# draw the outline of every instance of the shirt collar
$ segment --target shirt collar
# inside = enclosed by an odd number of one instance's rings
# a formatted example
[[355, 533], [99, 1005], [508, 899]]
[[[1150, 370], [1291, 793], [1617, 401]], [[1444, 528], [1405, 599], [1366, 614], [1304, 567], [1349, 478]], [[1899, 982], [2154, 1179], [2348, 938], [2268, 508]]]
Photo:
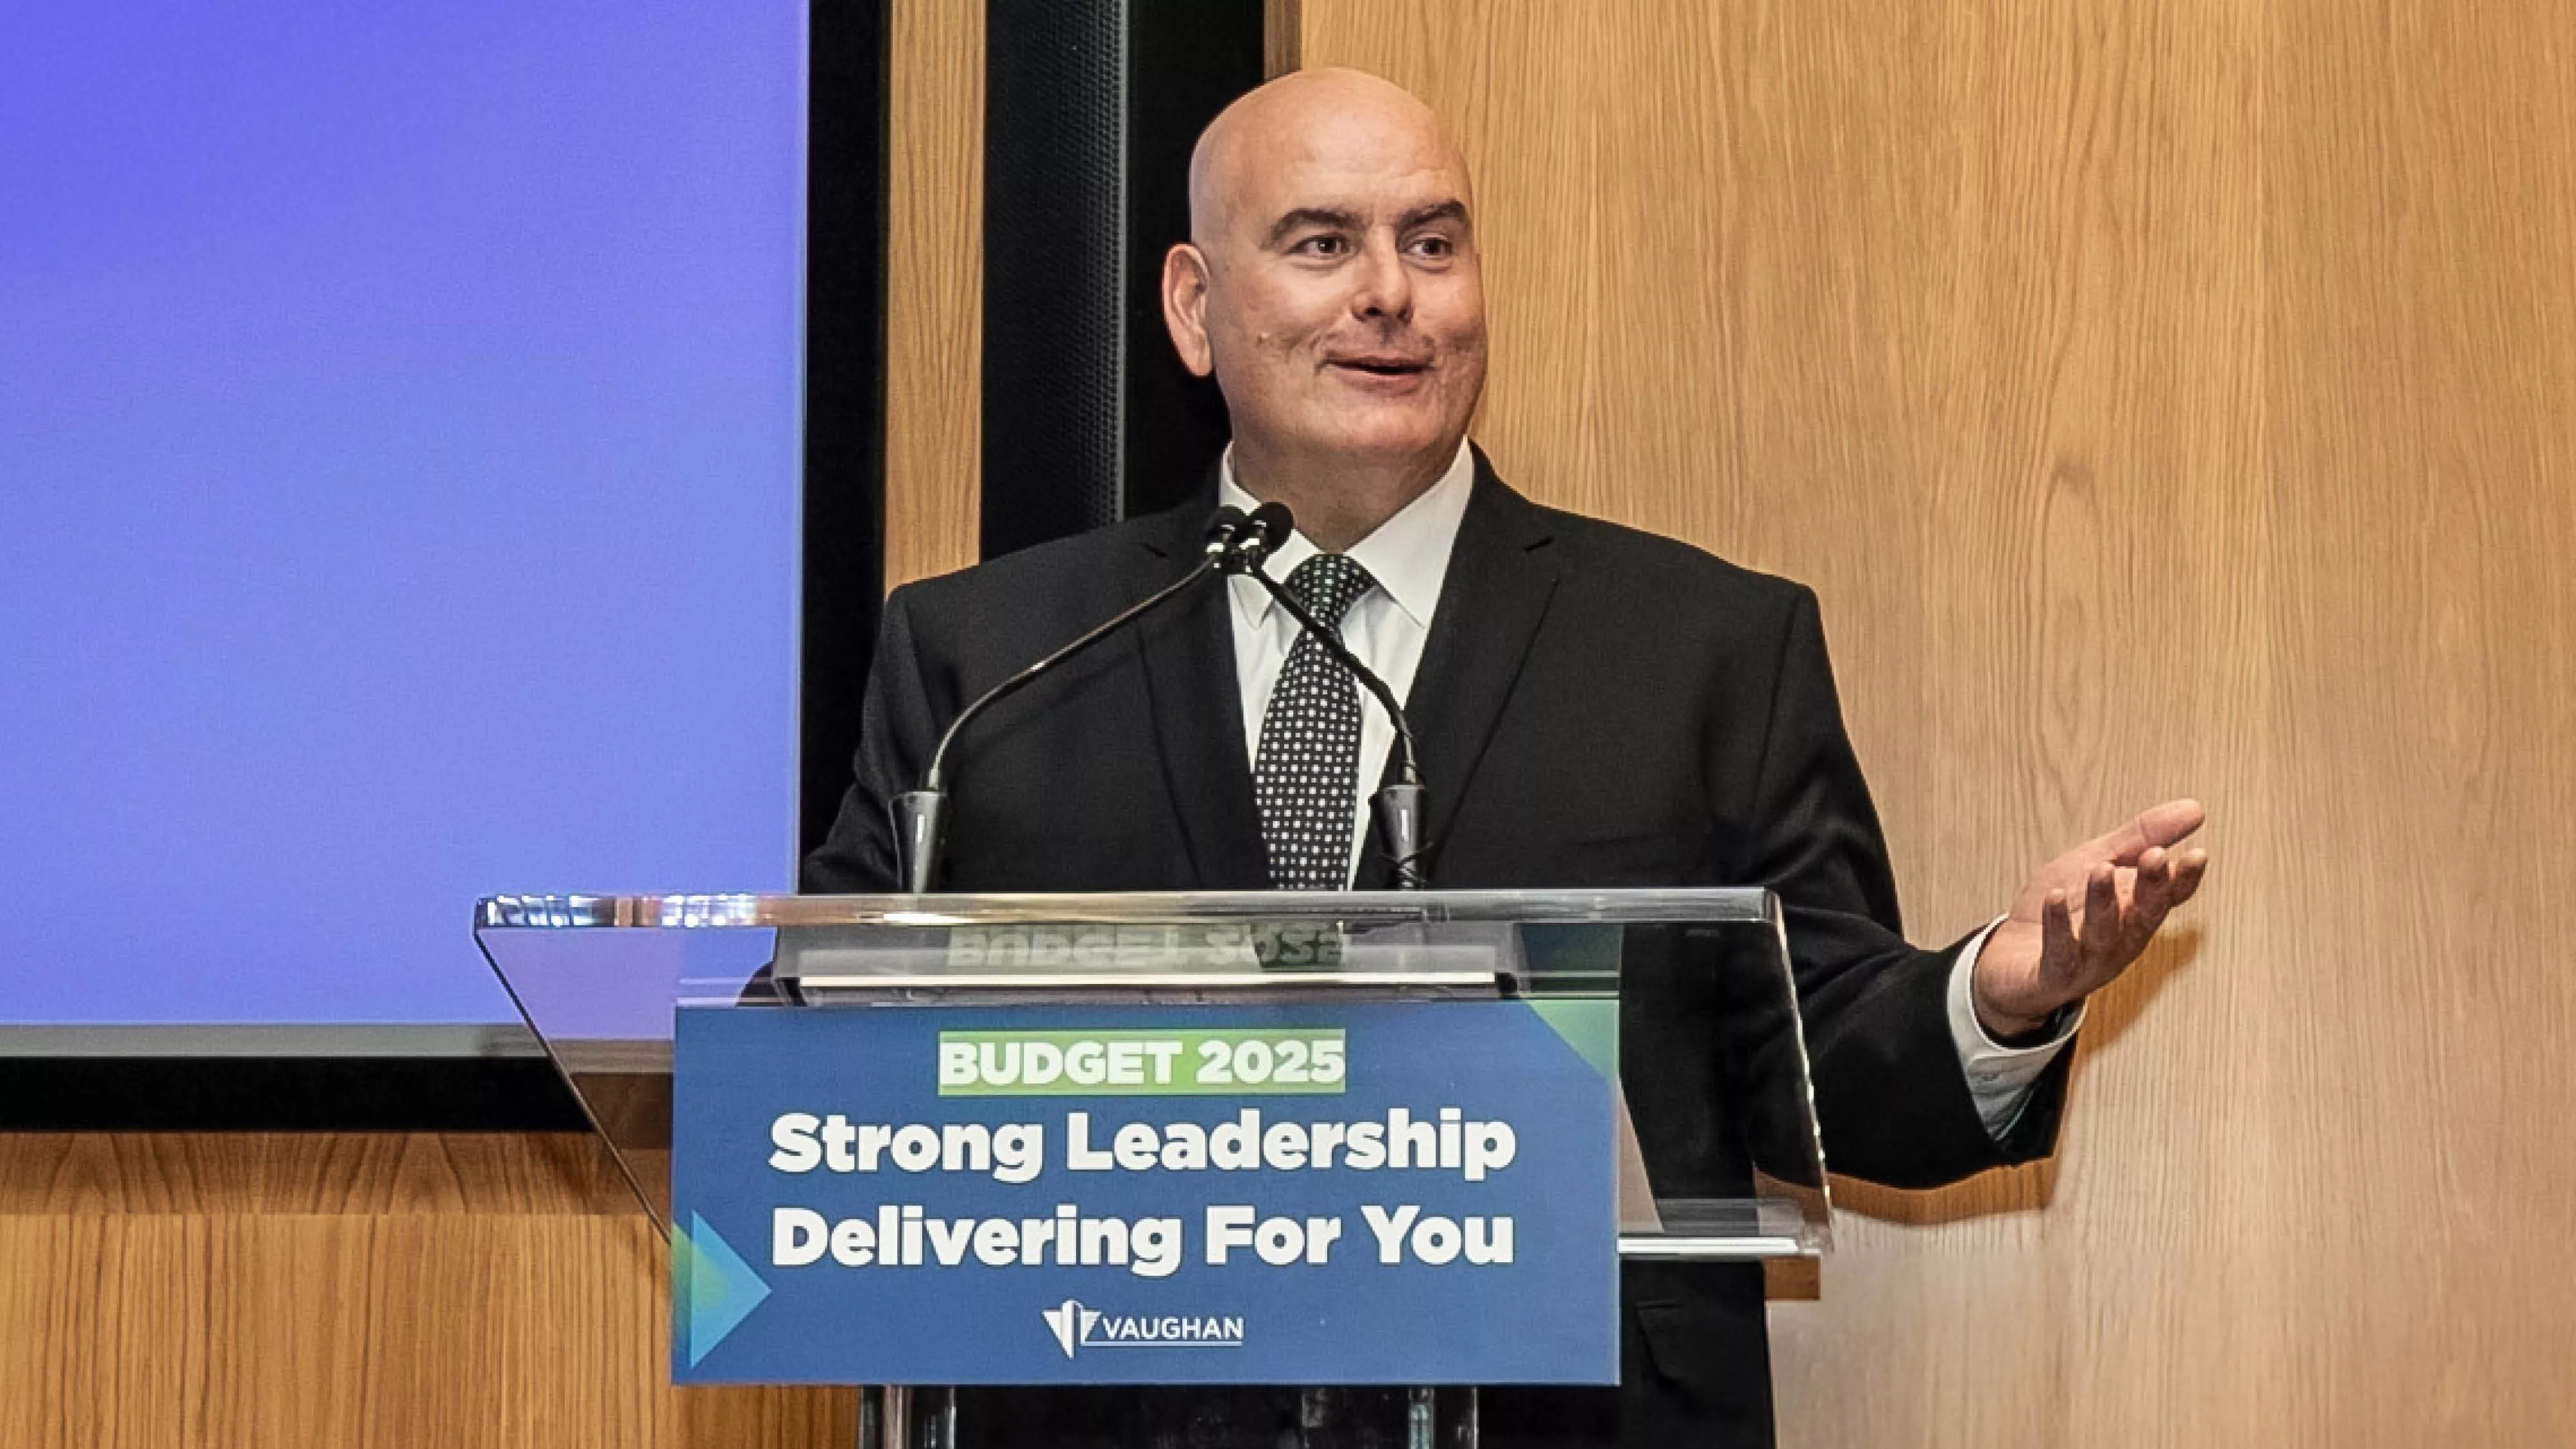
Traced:
[[[1434, 612], [1472, 487], [1474, 470], [1471, 449], [1463, 440], [1452, 463], [1440, 479], [1346, 552], [1367, 571], [1377, 585], [1418, 628], [1426, 628]], [[1265, 626], [1276, 604], [1271, 595], [1252, 579], [1234, 578], [1232, 595], [1239, 617], [1254, 628]], [[1299, 530], [1271, 556], [1265, 571], [1282, 580], [1298, 565], [1321, 550]], [[1220, 461], [1219, 502], [1250, 511], [1258, 502], [1235, 481], [1230, 443]]]

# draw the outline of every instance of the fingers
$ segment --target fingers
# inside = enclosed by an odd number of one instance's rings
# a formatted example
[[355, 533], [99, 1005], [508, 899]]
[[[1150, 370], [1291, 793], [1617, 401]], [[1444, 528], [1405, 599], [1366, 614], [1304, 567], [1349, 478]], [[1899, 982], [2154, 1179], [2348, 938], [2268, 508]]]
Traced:
[[2209, 852], [2197, 847], [2175, 851], [2159, 843], [2140, 847], [2133, 867], [2120, 868], [2098, 857], [2081, 871], [2081, 919], [2077, 914], [2074, 860], [2060, 860], [2049, 873], [2065, 884], [2050, 883], [2045, 875], [2025, 889], [2030, 895], [2045, 891], [2039, 905], [2040, 952], [2035, 977], [2044, 991], [2070, 1001], [2087, 994], [2116, 977], [2141, 955], [2171, 910], [2192, 899], [2204, 878]]
[[2153, 847], [2142, 854], [2134, 875], [2134, 886], [2122, 921], [2116, 970], [2137, 958], [2158, 931], [2171, 910], [2189, 900], [2198, 887], [2208, 861], [2207, 851], [2197, 848], [2177, 853]]
[[2177, 856], [2160, 847], [2151, 847], [2143, 853], [2133, 874], [2135, 882], [2120, 934], [2122, 959], [2134, 959], [2158, 930], [2175, 901]]
[[2206, 809], [2197, 799], [2183, 798], [2152, 806], [2093, 842], [2092, 848], [2120, 865], [2132, 865], [2149, 848], [2172, 846], [2199, 829], [2207, 819]]
[[2115, 957], [2120, 941], [2122, 916], [2118, 900], [2116, 872], [2107, 864], [2098, 865], [2089, 873], [2086, 883], [2084, 911], [2079, 937], [2087, 965], [2096, 969]]
[[2174, 869], [2174, 877], [2170, 905], [2178, 906], [2190, 900], [2200, 887], [2210, 859], [2206, 849], [2194, 848], [2182, 853]]
[[2072, 978], [2076, 972], [2080, 956], [2071, 916], [2071, 906], [2068, 891], [2057, 889], [2051, 891], [2043, 904], [2040, 921], [2042, 946], [2039, 973], [2044, 982], [2059, 982]]

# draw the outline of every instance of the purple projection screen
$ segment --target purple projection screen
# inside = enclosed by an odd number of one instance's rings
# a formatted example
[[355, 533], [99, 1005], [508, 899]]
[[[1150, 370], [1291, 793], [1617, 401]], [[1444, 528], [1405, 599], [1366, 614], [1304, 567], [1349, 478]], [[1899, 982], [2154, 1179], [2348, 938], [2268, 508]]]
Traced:
[[106, 0], [9, 6], [0, 18], [0, 860], [0, 1024], [492, 1024], [513, 1016], [469, 936], [471, 902], [494, 891], [782, 890], [793, 877], [804, 175], [804, 7], [795, 0], [460, 0], [410, 7], [281, 0]]

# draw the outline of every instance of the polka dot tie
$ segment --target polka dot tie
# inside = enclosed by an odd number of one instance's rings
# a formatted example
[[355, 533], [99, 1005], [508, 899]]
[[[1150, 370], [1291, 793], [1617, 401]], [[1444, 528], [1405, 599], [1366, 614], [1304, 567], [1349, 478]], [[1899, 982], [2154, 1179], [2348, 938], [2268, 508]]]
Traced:
[[[1309, 633], [1301, 631], [1287, 656], [1265, 712], [1255, 764], [1255, 790], [1273, 888], [1286, 889], [1341, 889], [1349, 879], [1362, 716], [1358, 685], [1350, 672]], [[1346, 611], [1376, 583], [1361, 565], [1340, 554], [1317, 554], [1296, 567], [1283, 585], [1327, 628], [1337, 630]]]

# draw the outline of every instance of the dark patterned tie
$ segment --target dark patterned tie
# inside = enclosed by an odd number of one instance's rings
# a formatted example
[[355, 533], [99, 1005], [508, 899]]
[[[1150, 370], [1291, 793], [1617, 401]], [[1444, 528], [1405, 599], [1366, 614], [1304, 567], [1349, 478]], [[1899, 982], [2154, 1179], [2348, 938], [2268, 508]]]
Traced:
[[[1310, 634], [1301, 631], [1288, 653], [1264, 715], [1255, 765], [1255, 788], [1272, 886], [1282, 889], [1340, 889], [1349, 878], [1362, 712], [1355, 678]], [[1363, 567], [1343, 554], [1317, 554], [1296, 567], [1284, 585], [1325, 628], [1337, 630], [1349, 607], [1376, 584]]]

